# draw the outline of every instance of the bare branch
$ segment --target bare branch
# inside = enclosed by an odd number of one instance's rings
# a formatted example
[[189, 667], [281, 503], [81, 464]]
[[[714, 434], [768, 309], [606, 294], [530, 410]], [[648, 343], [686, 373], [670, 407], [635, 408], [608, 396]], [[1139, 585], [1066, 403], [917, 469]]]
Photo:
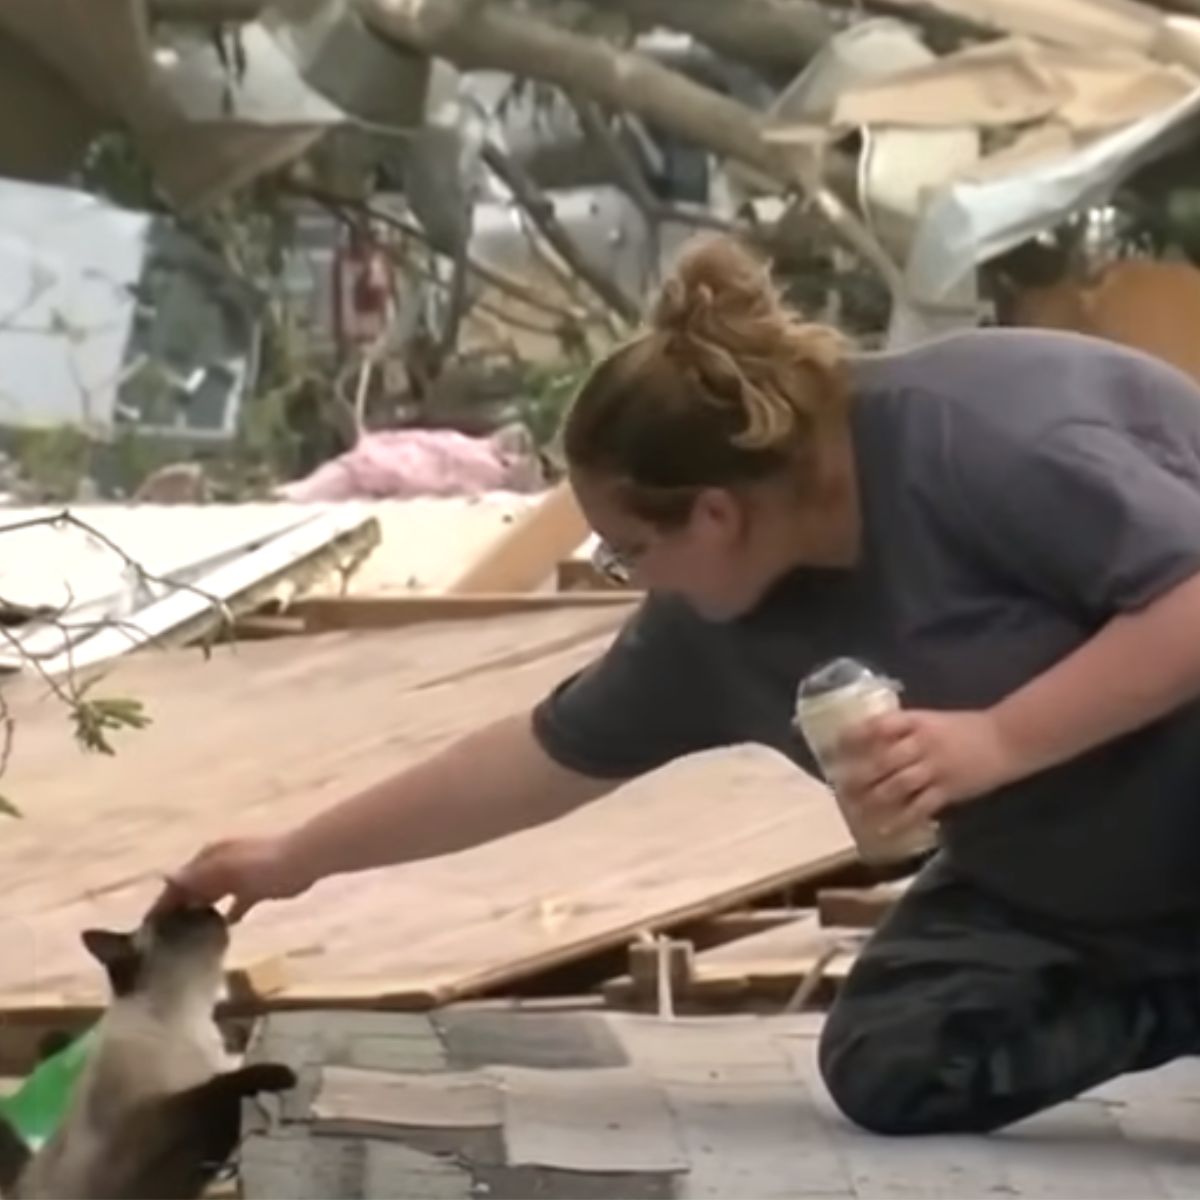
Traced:
[[[659, 25], [687, 32], [719, 53], [753, 63], [793, 70], [804, 64], [832, 34], [834, 27], [816, 0], [678, 0], [586, 0], [598, 10], [620, 12], [643, 29]], [[210, 24], [248, 22], [258, 18], [267, 0], [147, 0], [150, 14], [155, 20]]]
[[631, 297], [627, 296], [611, 276], [586, 258], [557, 218], [552, 200], [542, 192], [524, 170], [493, 143], [489, 142], [482, 147], [481, 159], [510, 189], [516, 202], [524, 209], [538, 230], [554, 250], [605, 304], [628, 324], [636, 324], [640, 315], [639, 306]]
[[457, 345], [460, 327], [468, 309], [467, 281], [469, 266], [469, 260], [466, 245], [460, 246], [452, 261], [452, 274], [448, 289], [447, 314], [435, 351], [435, 356], [439, 371], [446, 360], [454, 351]]
[[669, 222], [709, 229], [751, 238], [755, 236], [754, 231], [723, 219], [705, 210], [693, 209], [662, 201], [654, 192], [634, 156], [622, 141], [599, 106], [586, 98], [568, 94], [586, 138], [609, 158], [619, 183], [637, 206], [647, 221], [653, 224]]
[[[80, 682], [74, 659], [75, 634], [106, 629], [131, 629], [131, 644], [158, 644], [159, 637], [149, 637], [130, 623], [114, 618], [72, 622], [66, 618], [75, 601], [68, 584], [67, 598], [57, 610], [41, 610], [30, 614], [41, 626], [56, 628], [62, 637], [63, 647], [45, 653], [31, 649], [11, 627], [0, 622], [0, 642], [7, 643], [21, 663], [27, 665], [70, 714], [76, 739], [85, 750], [108, 754], [115, 753], [107, 737], [113, 729], [142, 729], [150, 722], [139, 700], [123, 697], [88, 697], [88, 691], [98, 676]], [[113, 552], [141, 583], [154, 583], [166, 589], [189, 592], [200, 597], [221, 616], [218, 626], [204, 639], [203, 648], [207, 654], [211, 648], [211, 639], [232, 628], [233, 618], [228, 605], [221, 599], [192, 584], [155, 574], [141, 565], [108, 536], [68, 510], [0, 524], [0, 535], [42, 526], [56, 528], [66, 525], [75, 526]], [[15, 736], [15, 722], [6, 699], [0, 689], [0, 778], [7, 768]], [[62, 656], [66, 659], [66, 671], [56, 675], [46, 668], [44, 661]], [[0, 812], [19, 817], [19, 811], [7, 797], [0, 795]], [[0, 597], [0, 610], [23, 611], [22, 606], [13, 605]]]
[[820, 6], [806, 0], [627, 0], [587, 0], [594, 8], [621, 11], [643, 29], [659, 25], [690, 34], [719, 53], [754, 63], [792, 71], [807, 62], [835, 32], [834, 26]]
[[73, 526], [94, 538], [119, 557], [141, 583], [153, 583], [165, 588], [188, 592], [202, 599], [220, 614], [223, 626], [227, 628], [233, 625], [233, 615], [225, 601], [192, 584], [156, 574], [148, 570], [134, 559], [109, 537], [87, 522], [74, 515], [70, 510], [65, 509], [57, 513], [0, 525], [0, 535], [38, 526], [59, 527], [63, 525]]
[[[532, 287], [495, 266], [469, 257], [467, 263], [469, 270], [485, 283], [526, 305], [577, 327], [590, 320], [599, 320], [598, 315], [585, 307], [566, 308], [549, 300]], [[310, 188], [300, 188], [293, 185], [289, 190], [296, 195], [302, 195], [337, 215], [352, 212], [379, 222], [427, 246], [429, 241], [421, 227], [409, 223], [394, 214], [363, 201], [335, 197]], [[408, 266], [428, 281], [439, 284], [444, 282], [410, 262]]]
[[565, 308], [549, 301], [530, 286], [492, 265], [472, 260], [470, 264], [471, 269], [480, 279], [516, 300], [546, 314], [577, 325], [591, 318], [592, 314], [581, 308]]
[[206, 24], [223, 23], [244, 23], [256, 20], [266, 5], [266, 0], [148, 0], [148, 8], [151, 17], [156, 20]]
[[357, 0], [364, 19], [376, 31], [418, 51], [446, 58], [465, 70], [499, 70], [551, 82], [565, 90], [583, 94], [607, 107], [635, 112], [653, 126], [746, 164], [780, 183], [785, 191], [799, 189], [807, 192], [841, 238], [880, 273], [894, 298], [903, 298], [905, 290], [900, 270], [862, 221], [823, 185], [815, 156], [772, 144], [764, 138], [762, 117], [745, 106], [656, 63], [646, 56], [611, 46], [601, 40], [574, 33], [505, 5], [485, 5], [464, 16], [466, 0]]

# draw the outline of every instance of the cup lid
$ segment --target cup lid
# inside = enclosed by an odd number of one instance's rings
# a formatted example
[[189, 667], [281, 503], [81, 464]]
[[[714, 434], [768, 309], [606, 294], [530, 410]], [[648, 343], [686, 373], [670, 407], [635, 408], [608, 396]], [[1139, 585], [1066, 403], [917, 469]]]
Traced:
[[803, 679], [800, 684], [797, 693], [798, 699], [810, 699], [867, 681], [875, 681], [881, 678], [877, 673], [863, 663], [851, 657], [840, 657], [822, 665]]

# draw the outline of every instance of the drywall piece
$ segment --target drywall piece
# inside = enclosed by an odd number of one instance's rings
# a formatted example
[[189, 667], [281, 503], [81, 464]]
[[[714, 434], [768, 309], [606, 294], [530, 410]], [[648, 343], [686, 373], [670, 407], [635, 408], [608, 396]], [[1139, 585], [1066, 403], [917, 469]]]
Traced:
[[498, 1126], [501, 1120], [501, 1098], [496, 1083], [483, 1073], [402, 1073], [327, 1065], [321, 1072], [321, 1080], [310, 1111], [315, 1122], [331, 1132], [386, 1130], [390, 1127], [445, 1128], [484, 1128]]
[[508, 1067], [495, 1071], [503, 1086], [504, 1134], [509, 1164], [585, 1172], [681, 1172], [687, 1169], [687, 1158], [679, 1141], [675, 1123], [663, 1096], [650, 1077], [637, 1070], [542, 1071]]

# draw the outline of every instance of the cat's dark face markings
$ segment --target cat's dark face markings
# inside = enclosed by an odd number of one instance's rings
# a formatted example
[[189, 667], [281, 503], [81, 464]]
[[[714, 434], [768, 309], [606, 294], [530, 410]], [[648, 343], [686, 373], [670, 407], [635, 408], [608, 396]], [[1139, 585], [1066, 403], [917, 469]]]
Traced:
[[139, 929], [131, 933], [104, 929], [90, 929], [83, 932], [82, 939], [87, 950], [105, 969], [115, 996], [124, 997], [151, 986], [156, 973], [175, 973], [192, 965], [198, 967], [220, 959], [228, 944], [228, 932], [225, 921], [214, 908], [206, 907], [169, 910], [148, 918]]

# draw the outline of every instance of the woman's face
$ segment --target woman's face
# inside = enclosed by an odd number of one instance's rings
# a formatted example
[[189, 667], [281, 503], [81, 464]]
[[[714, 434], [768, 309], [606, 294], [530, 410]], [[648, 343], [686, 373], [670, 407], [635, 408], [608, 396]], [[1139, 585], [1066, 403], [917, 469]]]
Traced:
[[722, 488], [706, 488], [697, 494], [686, 523], [663, 529], [637, 516], [620, 503], [611, 484], [583, 473], [572, 473], [571, 483], [584, 515], [601, 542], [600, 565], [618, 569], [634, 587], [679, 595], [706, 620], [722, 622], [734, 620], [754, 607], [779, 576], [797, 562], [792, 546], [783, 555], [773, 539], [765, 537], [767, 514], [755, 500]]

